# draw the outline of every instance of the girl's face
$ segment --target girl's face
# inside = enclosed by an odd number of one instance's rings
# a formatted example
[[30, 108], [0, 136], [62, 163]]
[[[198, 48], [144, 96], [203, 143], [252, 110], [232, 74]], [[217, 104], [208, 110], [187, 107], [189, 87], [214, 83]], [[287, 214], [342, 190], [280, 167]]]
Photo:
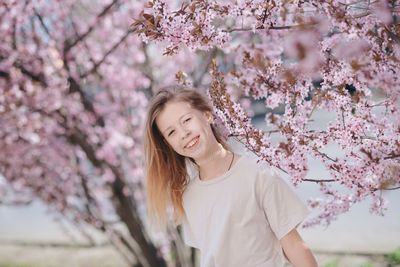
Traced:
[[211, 128], [212, 116], [210, 112], [203, 112], [193, 108], [189, 103], [181, 101], [169, 101], [164, 107], [164, 108], [156, 118], [156, 125], [169, 145], [179, 154], [186, 157], [190, 157], [196, 160], [205, 157], [212, 144], [217, 144], [216, 140]]

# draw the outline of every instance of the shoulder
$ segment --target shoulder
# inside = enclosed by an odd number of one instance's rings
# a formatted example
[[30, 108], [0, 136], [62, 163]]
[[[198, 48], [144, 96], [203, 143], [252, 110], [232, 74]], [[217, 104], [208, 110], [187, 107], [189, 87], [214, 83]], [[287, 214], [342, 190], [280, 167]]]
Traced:
[[240, 167], [241, 171], [244, 171], [248, 173], [253, 173], [257, 175], [257, 176], [261, 176], [272, 177], [277, 175], [277, 173], [276, 169], [269, 164], [267, 162], [263, 161], [254, 155], [248, 154], [247, 154], [238, 155], [242, 158], [238, 159], [242, 162]]
[[239, 154], [240, 158], [237, 163], [238, 167], [234, 169], [234, 175], [239, 179], [234, 179], [237, 181], [241, 181], [253, 186], [256, 188], [260, 188], [269, 187], [273, 184], [280, 181], [275, 181], [280, 178], [276, 169], [268, 163], [260, 159], [254, 154]]
[[261, 190], [261, 191], [265, 192], [277, 187], [285, 187], [286, 183], [279, 173], [279, 170], [275, 167], [264, 161], [263, 161], [254, 155], [243, 155], [242, 163], [240, 167], [241, 171], [246, 177], [251, 179], [245, 179], [248, 180], [252, 180], [257, 192]]

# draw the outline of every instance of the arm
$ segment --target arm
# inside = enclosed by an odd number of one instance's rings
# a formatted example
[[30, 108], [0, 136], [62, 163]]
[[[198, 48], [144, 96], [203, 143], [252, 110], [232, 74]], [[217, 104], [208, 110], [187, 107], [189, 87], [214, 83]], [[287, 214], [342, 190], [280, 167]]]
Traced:
[[280, 240], [283, 250], [286, 256], [291, 264], [296, 267], [318, 267], [317, 263], [311, 251], [304, 242], [299, 234], [296, 229], [293, 229]]

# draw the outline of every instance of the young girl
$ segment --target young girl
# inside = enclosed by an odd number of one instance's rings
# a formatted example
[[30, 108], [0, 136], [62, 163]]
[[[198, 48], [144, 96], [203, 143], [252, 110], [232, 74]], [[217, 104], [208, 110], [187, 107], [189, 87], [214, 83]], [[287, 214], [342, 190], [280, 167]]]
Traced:
[[[213, 123], [212, 107], [202, 94], [190, 89], [176, 87], [160, 91], [152, 100], [148, 113], [145, 138], [145, 157], [147, 176], [147, 189], [148, 211], [150, 216], [164, 226], [167, 220], [166, 206], [171, 203], [174, 209], [175, 218], [182, 226], [185, 244], [200, 249], [200, 266], [205, 267], [278, 267], [284, 265], [287, 258], [293, 266], [305, 267], [317, 266], [314, 256], [298, 234], [296, 228], [308, 214], [308, 210], [301, 201], [267, 164], [257, 163], [255, 158], [234, 153], [227, 144]], [[195, 165], [197, 171], [189, 176], [188, 165]]]

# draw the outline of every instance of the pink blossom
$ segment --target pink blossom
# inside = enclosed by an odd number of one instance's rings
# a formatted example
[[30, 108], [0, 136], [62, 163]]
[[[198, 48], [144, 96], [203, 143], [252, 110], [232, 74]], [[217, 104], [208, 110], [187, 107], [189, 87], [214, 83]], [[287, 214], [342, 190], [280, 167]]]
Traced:
[[391, 11], [389, 7], [389, 4], [387, 0], [379, 0], [371, 4], [371, 10], [376, 17], [384, 23], [387, 24], [391, 24], [393, 21], [393, 17]]

